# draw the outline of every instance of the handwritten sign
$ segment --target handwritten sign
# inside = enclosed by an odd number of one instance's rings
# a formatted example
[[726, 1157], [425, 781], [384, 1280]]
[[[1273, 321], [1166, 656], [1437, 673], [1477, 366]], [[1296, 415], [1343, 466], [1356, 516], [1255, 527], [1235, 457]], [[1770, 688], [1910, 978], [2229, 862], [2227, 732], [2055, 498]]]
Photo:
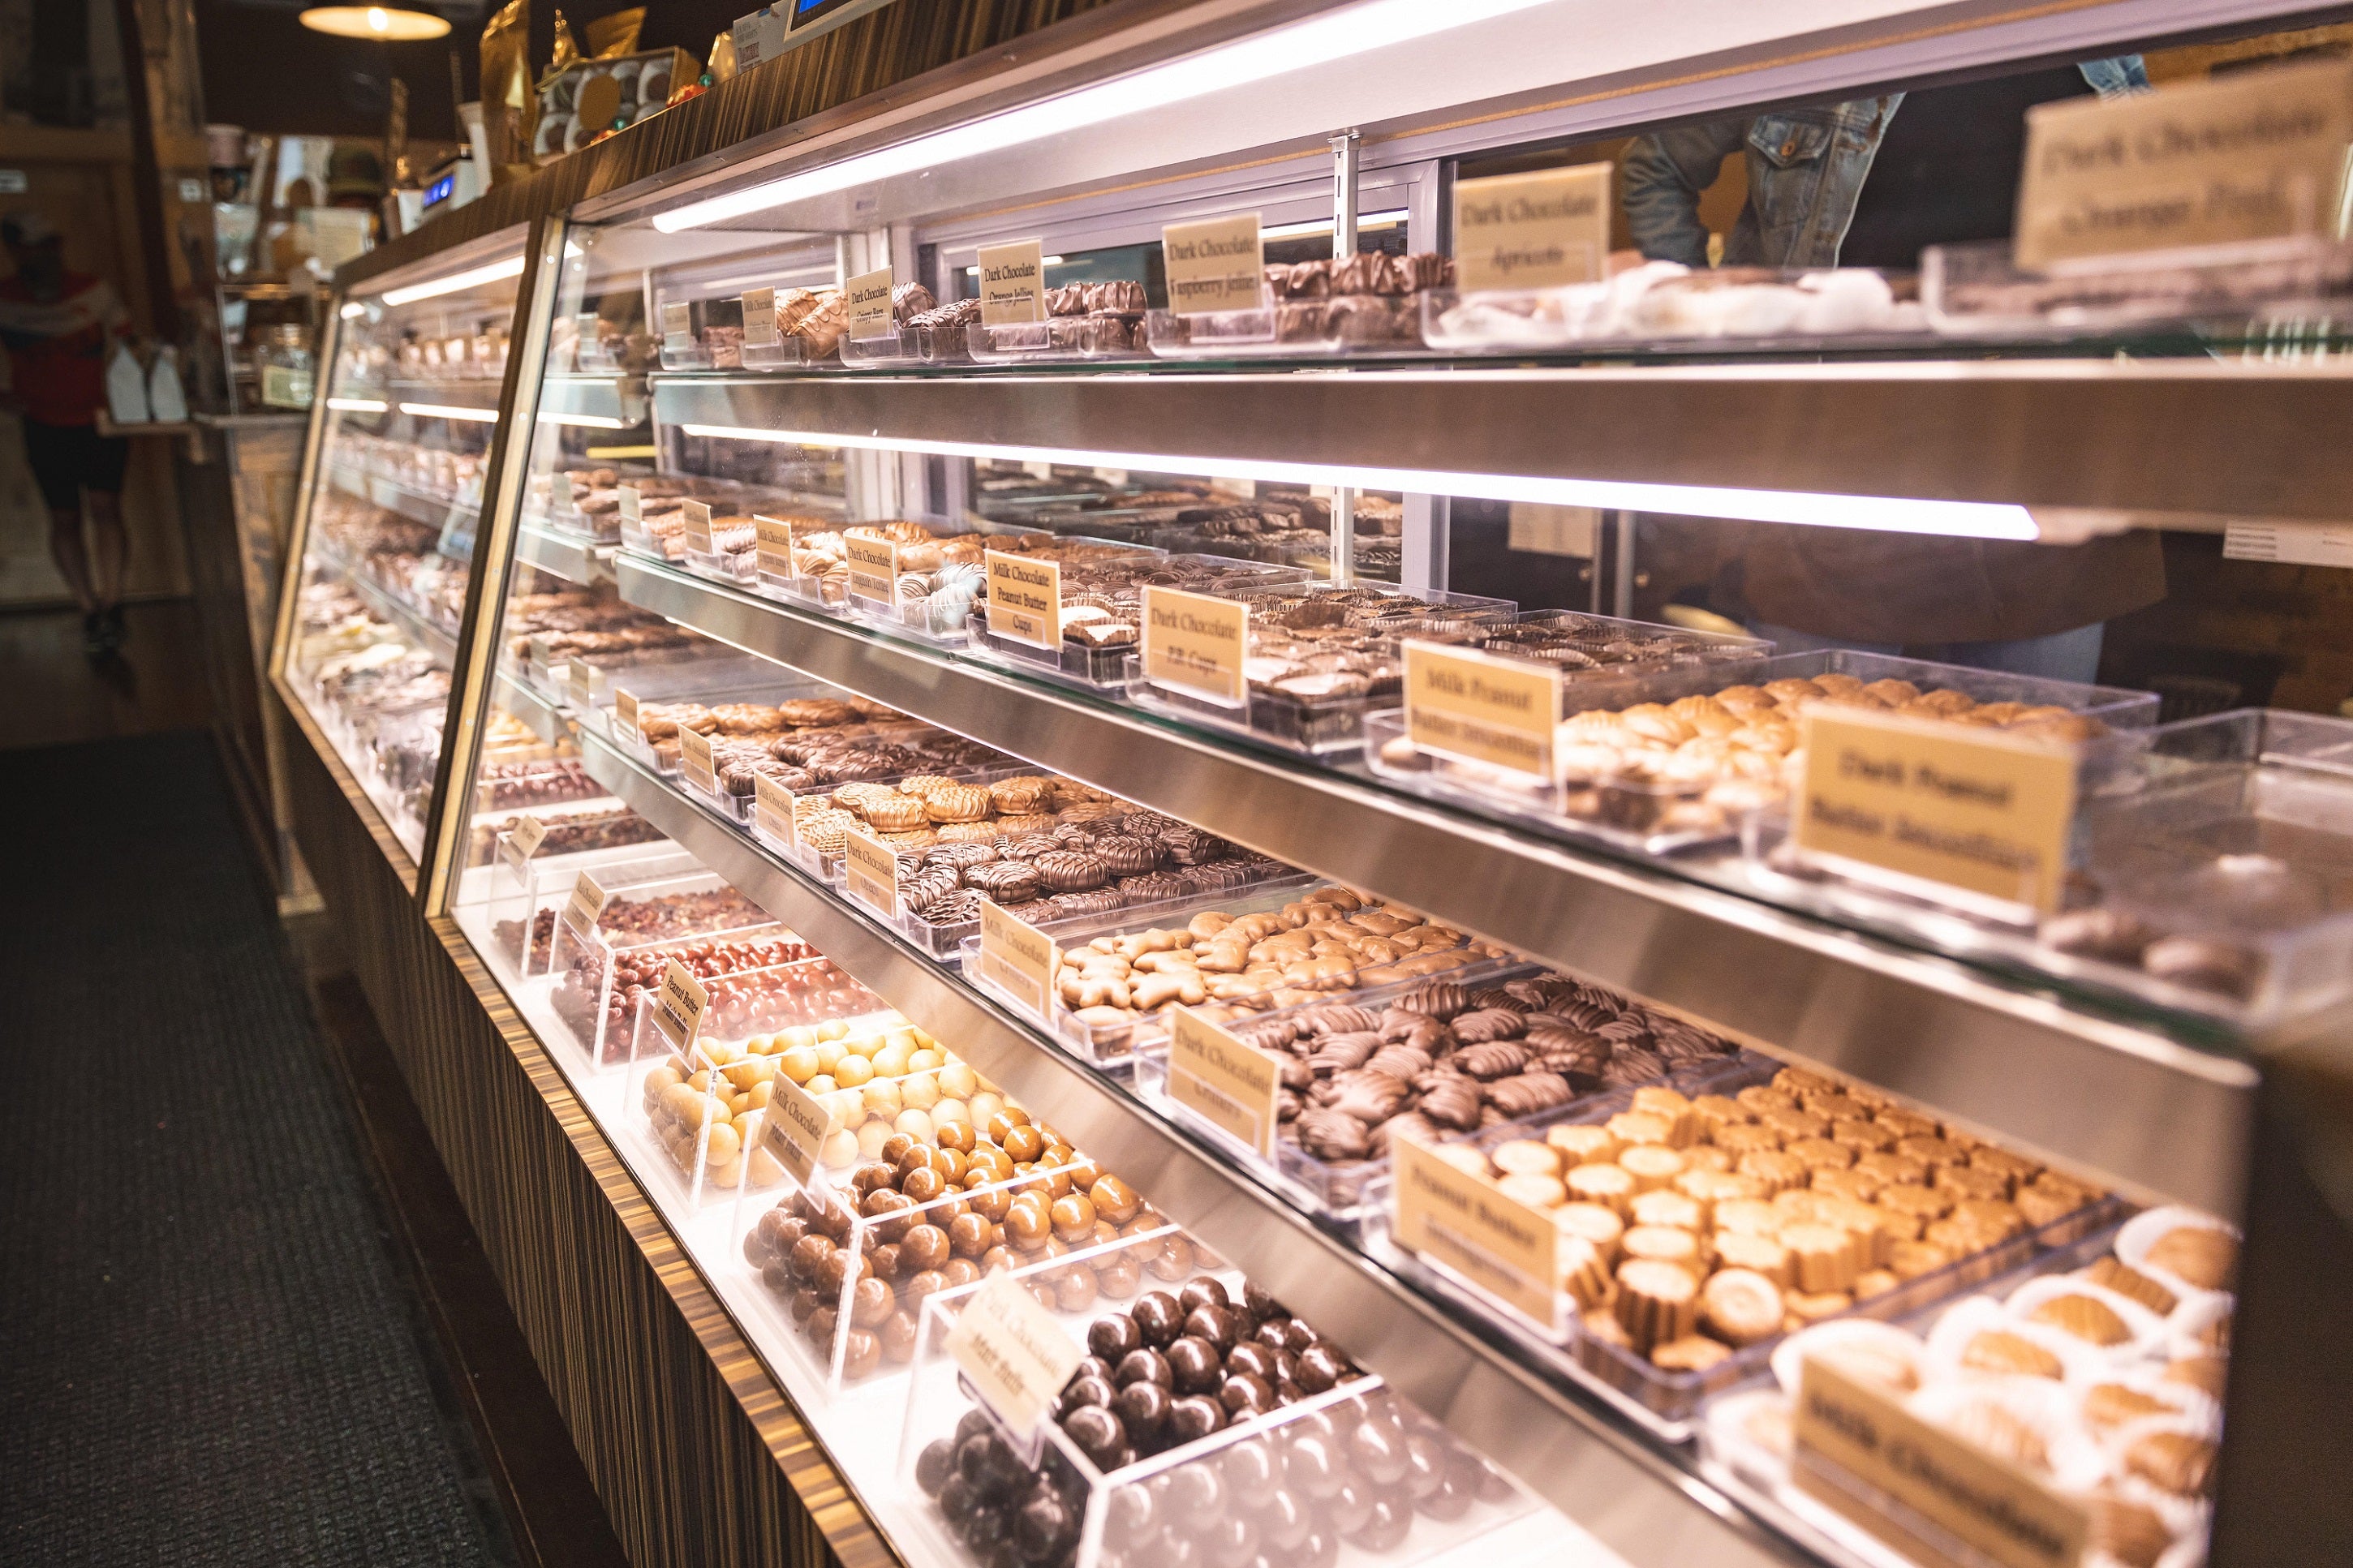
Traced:
[[688, 499], [682, 504], [683, 532], [686, 544], [691, 551], [706, 555], [715, 553], [712, 527], [712, 511], [708, 503]]
[[796, 574], [792, 561], [793, 526], [789, 521], [756, 515], [754, 519], [755, 540], [755, 569], [762, 577], [788, 578]]
[[846, 834], [844, 855], [845, 887], [850, 895], [887, 919], [895, 920], [898, 914], [897, 858], [891, 847], [867, 833], [852, 829]]
[[617, 687], [612, 689], [613, 703], [613, 721], [618, 733], [633, 739], [642, 739], [639, 723], [638, 703], [635, 694]]
[[985, 324], [993, 325], [1043, 321], [1047, 317], [1041, 242], [1033, 239], [1011, 244], [981, 247], [978, 252], [981, 318]]
[[1180, 314], [1261, 309], [1265, 303], [1263, 251], [1259, 214], [1250, 213], [1164, 226], [1162, 242], [1170, 310]]
[[709, 1003], [708, 988], [676, 959], [670, 960], [652, 1006], [655, 1025], [672, 1048], [684, 1055], [694, 1041]]
[[509, 831], [510, 839], [517, 857], [525, 860], [531, 858], [545, 840], [547, 828], [537, 817], [526, 814], [518, 817]]
[[713, 749], [710, 737], [682, 726], [678, 733], [681, 772], [690, 784], [707, 794], [717, 794]]
[[1060, 564], [1056, 562], [987, 551], [984, 555], [987, 586], [987, 626], [991, 635], [1050, 651], [1060, 649]]
[[628, 525], [642, 525], [642, 492], [636, 486], [620, 486], [617, 488], [617, 508], [621, 521]]
[[1430, 1148], [1409, 1136], [1392, 1138], [1394, 1230], [1398, 1245], [1441, 1264], [1550, 1331], [1557, 1319], [1556, 1229], [1546, 1213], [1506, 1196], [1494, 1184], [1449, 1164]]
[[776, 779], [764, 774], [754, 775], [754, 825], [763, 835], [786, 848], [797, 845], [797, 797]]
[[1144, 621], [1141, 630], [1141, 668], [1147, 680], [1217, 704], [1239, 708], [1248, 700], [1244, 665], [1248, 642], [1249, 607], [1245, 603], [1147, 584], [1143, 589]]
[[1281, 1084], [1281, 1059], [1271, 1052], [1253, 1047], [1184, 1006], [1171, 1009], [1166, 1087], [1171, 1100], [1191, 1110], [1264, 1156], [1271, 1159], [1278, 1120], [1277, 1099]]
[[778, 1072], [771, 1080], [771, 1098], [763, 1124], [763, 1144], [797, 1183], [808, 1187], [820, 1173], [824, 1143], [834, 1129], [834, 1117], [818, 1100], [788, 1076]]
[[849, 278], [844, 289], [848, 337], [858, 342], [892, 336], [893, 325], [892, 301], [894, 284], [892, 269], [887, 267]]
[[1549, 780], [1560, 700], [1560, 670], [1409, 638], [1402, 646], [1405, 660], [1405, 710], [1409, 736], [1418, 749]]
[[668, 302], [661, 307], [660, 317], [667, 349], [682, 349], [691, 344], [693, 334], [690, 305], [685, 302]]
[[771, 287], [745, 290], [741, 300], [743, 317], [744, 345], [747, 348], [772, 348], [778, 342], [777, 321], [775, 305], [776, 290]]
[[584, 933], [593, 931], [611, 896], [596, 880], [591, 873], [584, 871], [577, 877], [565, 912], [566, 922]]
[[1058, 951], [1055, 942], [1036, 928], [1021, 921], [986, 899], [980, 904], [979, 936], [979, 973], [1020, 1007], [1042, 1022], [1050, 1017]]
[[981, 1403], [1011, 1438], [1026, 1441], [1034, 1437], [1086, 1352], [1010, 1273], [997, 1273], [976, 1290], [946, 1335], [944, 1347]]
[[898, 545], [887, 540], [845, 534], [843, 541], [850, 597], [880, 603], [894, 610], [898, 607]]
[[1457, 182], [1454, 190], [1454, 237], [1457, 283], [1461, 291], [1529, 289], [1594, 281], [1604, 277], [1610, 235], [1609, 163], [1601, 163], [1521, 174], [1503, 175]]

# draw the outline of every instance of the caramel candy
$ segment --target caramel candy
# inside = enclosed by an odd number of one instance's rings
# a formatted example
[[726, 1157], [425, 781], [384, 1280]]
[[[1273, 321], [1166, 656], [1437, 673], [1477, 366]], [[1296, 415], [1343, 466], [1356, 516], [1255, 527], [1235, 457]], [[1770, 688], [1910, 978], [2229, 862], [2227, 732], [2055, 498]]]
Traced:
[[1684, 1338], [1696, 1329], [1698, 1284], [1690, 1270], [1675, 1263], [1636, 1258], [1626, 1261], [1619, 1269], [1614, 1317], [1635, 1350], [1646, 1352], [1660, 1342]]
[[2052, 1296], [2029, 1313], [2030, 1321], [2049, 1324], [2089, 1343], [2105, 1347], [2124, 1343], [2131, 1338], [2131, 1330], [2122, 1317], [2106, 1303], [2086, 1294], [2070, 1293]]
[[1618, 1257], [1620, 1241], [1626, 1227], [1622, 1217], [1614, 1208], [1595, 1203], [1571, 1202], [1554, 1211], [1551, 1216], [1555, 1227], [1567, 1236], [1588, 1243], [1597, 1250], [1605, 1263], [1613, 1264]]
[[2151, 1246], [2143, 1259], [2147, 1266], [2166, 1270], [2191, 1285], [2206, 1289], [2225, 1290], [2233, 1288], [2239, 1245], [2228, 1232], [2207, 1226], [2184, 1225], [2163, 1234]]
[[1635, 1177], [1616, 1164], [1584, 1164], [1568, 1173], [1566, 1183], [1570, 1198], [1579, 1202], [1599, 1204], [1623, 1215], [1636, 1189]]
[[1688, 1269], [1695, 1279], [1705, 1277], [1706, 1268], [1703, 1246], [1696, 1233], [1672, 1226], [1639, 1225], [1626, 1230], [1621, 1241], [1624, 1256], [1629, 1261], [1643, 1259], [1672, 1263]]
[[1861, 1271], [1860, 1248], [1852, 1234], [1830, 1225], [1810, 1223], [1788, 1226], [1778, 1236], [1792, 1256], [1795, 1282], [1807, 1293], [1842, 1291], [1851, 1289]]
[[2171, 1494], [2186, 1497], [2202, 1496], [2210, 1488], [2217, 1451], [2215, 1444], [2202, 1437], [2180, 1431], [2158, 1431], [2147, 1434], [2130, 1445], [2123, 1456], [2125, 1470]]
[[1784, 1288], [1792, 1283], [1795, 1268], [1788, 1248], [1771, 1237], [1747, 1233], [1722, 1232], [1714, 1240], [1718, 1259], [1726, 1270], [1745, 1270], [1754, 1272]]
[[1995, 1373], [2047, 1377], [2055, 1380], [2063, 1377], [2064, 1366], [2056, 1354], [2034, 1342], [2018, 1334], [2000, 1330], [1986, 1330], [1973, 1336], [1962, 1349], [1959, 1364], [1968, 1369]]
[[1622, 1150], [1616, 1164], [1632, 1177], [1636, 1193], [1647, 1193], [1666, 1187], [1685, 1170], [1685, 1160], [1674, 1148], [1658, 1144], [1638, 1143]]
[[2084, 1271], [2084, 1278], [2137, 1302], [2161, 1316], [2170, 1314], [2179, 1299], [2162, 1284], [2109, 1255], [2102, 1257]]
[[1664, 1370], [1673, 1372], [1702, 1372], [1719, 1363], [1734, 1353], [1726, 1345], [1702, 1335], [1692, 1335], [1654, 1346], [1651, 1353], [1651, 1363]]
[[1778, 1332], [1786, 1311], [1783, 1296], [1778, 1281], [1750, 1268], [1725, 1268], [1708, 1279], [1702, 1291], [1702, 1314], [1708, 1327], [1733, 1345], [1746, 1345]]
[[1546, 1143], [1561, 1152], [1561, 1162], [1567, 1164], [1604, 1163], [1613, 1162], [1623, 1146], [1622, 1141], [1606, 1128], [1593, 1125], [1566, 1125], [1550, 1128], [1546, 1134]]

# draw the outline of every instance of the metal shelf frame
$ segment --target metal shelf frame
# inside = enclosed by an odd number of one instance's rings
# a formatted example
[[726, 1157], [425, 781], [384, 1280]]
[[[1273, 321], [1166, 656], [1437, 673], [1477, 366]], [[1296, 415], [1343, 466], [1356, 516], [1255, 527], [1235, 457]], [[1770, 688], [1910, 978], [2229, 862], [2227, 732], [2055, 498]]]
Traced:
[[1192, 732], [1177, 723], [733, 589], [624, 553], [616, 563], [621, 598], [713, 637], [1333, 878], [1361, 885], [1602, 983], [1622, 987], [1790, 1058], [1810, 1061], [1908, 1097], [2105, 1180], [2227, 1214], [2241, 1212], [2257, 1069], [2243, 1057], [2176, 1039], [1966, 966], [1639, 866], [1602, 858], [1352, 776]]

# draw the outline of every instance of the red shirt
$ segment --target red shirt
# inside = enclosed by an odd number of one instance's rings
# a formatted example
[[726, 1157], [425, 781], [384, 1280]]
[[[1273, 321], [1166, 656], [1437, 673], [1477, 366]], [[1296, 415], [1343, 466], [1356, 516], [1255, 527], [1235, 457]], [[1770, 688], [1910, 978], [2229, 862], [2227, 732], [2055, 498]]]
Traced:
[[127, 312], [106, 280], [68, 271], [57, 300], [38, 301], [21, 275], [0, 280], [0, 340], [11, 360], [13, 388], [30, 420], [50, 426], [90, 426], [105, 402], [105, 358], [111, 331], [127, 324]]

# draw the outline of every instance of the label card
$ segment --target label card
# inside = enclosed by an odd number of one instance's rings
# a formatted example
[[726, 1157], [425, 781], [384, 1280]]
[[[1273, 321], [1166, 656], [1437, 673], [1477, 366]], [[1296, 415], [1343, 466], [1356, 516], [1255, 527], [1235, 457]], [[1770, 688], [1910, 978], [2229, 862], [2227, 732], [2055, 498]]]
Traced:
[[566, 684], [569, 704], [575, 713], [585, 717], [593, 711], [605, 683], [602, 670], [584, 658], [575, 656], [566, 665]]
[[810, 1093], [782, 1072], [772, 1078], [772, 1095], [763, 1123], [762, 1138], [765, 1148], [801, 1186], [810, 1186], [821, 1169], [823, 1145], [834, 1128], [834, 1117]]
[[797, 846], [797, 797], [776, 779], [761, 773], [754, 777], [754, 823], [761, 833], [787, 848]]
[[[1925, 1421], [1906, 1410], [1892, 1394], [1845, 1373], [1831, 1363], [1810, 1357], [1803, 1363], [1793, 1419], [1792, 1476], [1798, 1487], [1928, 1568], [1993, 1563], [2010, 1568], [2075, 1568], [2091, 1535], [2087, 1501], [2058, 1494], [2027, 1470]], [[1931, 1527], [1915, 1532], [1911, 1521]]]
[[1282, 1064], [1277, 1055], [1248, 1045], [1180, 1005], [1171, 1009], [1166, 1084], [1169, 1096], [1268, 1158], [1272, 1158], [1278, 1119], [1277, 1104]]
[[1454, 187], [1454, 244], [1458, 287], [1461, 291], [1538, 289], [1595, 281], [1604, 278], [1610, 240], [1610, 163], [1600, 163], [1532, 173], [1461, 181]]
[[577, 878], [565, 911], [565, 920], [581, 932], [593, 932], [611, 896], [590, 873], [584, 871]]
[[849, 278], [844, 288], [848, 338], [860, 342], [892, 336], [893, 327], [892, 298], [894, 284], [892, 268], [887, 267]]
[[1162, 242], [1170, 310], [1182, 314], [1261, 309], [1266, 304], [1260, 216], [1256, 212], [1164, 226]]
[[692, 341], [693, 335], [690, 306], [684, 302], [670, 302], [661, 307], [661, 321], [667, 347], [677, 349], [687, 347]]
[[1052, 939], [986, 899], [980, 904], [979, 936], [979, 973], [1041, 1023], [1050, 1020], [1059, 949]]
[[981, 318], [987, 326], [1041, 321], [1047, 319], [1041, 243], [1035, 239], [980, 248], [978, 254]]
[[615, 686], [612, 689], [613, 704], [613, 722], [616, 732], [631, 740], [643, 740], [639, 730], [638, 703], [635, 694]]
[[708, 555], [715, 552], [712, 527], [712, 512], [708, 503], [691, 500], [682, 501], [681, 513], [684, 524], [683, 533], [688, 549]]
[[1050, 482], [1055, 477], [1053, 464], [1049, 460], [1022, 460], [1020, 467], [1027, 477]]
[[681, 773], [690, 784], [707, 794], [717, 794], [713, 749], [710, 737], [682, 726], [679, 732]]
[[642, 525], [642, 499], [640, 491], [636, 486], [617, 486], [617, 510], [623, 523]]
[[548, 829], [535, 816], [524, 815], [518, 817], [509, 830], [510, 838], [516, 854], [523, 859], [529, 859], [543, 843]]
[[787, 521], [755, 515], [754, 521], [755, 535], [755, 570], [763, 575], [786, 579], [796, 575], [792, 562], [793, 525]]
[[2066, 748], [1986, 729], [1957, 726], [1856, 709], [1814, 705], [1799, 717], [1806, 773], [1794, 806], [1793, 836], [1800, 852], [1834, 860], [1867, 878], [1877, 872], [1957, 890], [1970, 899], [2049, 912], [2056, 908], [2064, 879], [2064, 856], [2074, 804], [2077, 758]]
[[670, 960], [653, 1005], [655, 1025], [673, 1049], [687, 1055], [695, 1039], [710, 998], [705, 985], [675, 959]]
[[1554, 740], [1561, 700], [1560, 670], [1409, 638], [1401, 645], [1406, 662], [1404, 697], [1408, 734], [1418, 749], [1450, 757], [1490, 765], [1550, 781], [1553, 770]]
[[847, 891], [888, 920], [896, 920], [898, 914], [897, 858], [891, 847], [871, 835], [854, 830], [848, 832], [843, 854]]
[[746, 290], [741, 298], [744, 347], [771, 348], [776, 345], [778, 337], [775, 301], [776, 290], [772, 287]]
[[843, 541], [847, 563], [849, 596], [884, 605], [895, 611], [898, 606], [898, 546], [892, 542], [867, 537], [845, 535]]
[[1214, 497], [1240, 500], [1256, 499], [1256, 480], [1247, 478], [1212, 477], [1209, 481], [1210, 494]]
[[2088, 258], [2334, 232], [2347, 149], [2353, 141], [2353, 62], [2337, 60], [2255, 70], [2112, 99], [2086, 98], [2043, 104], [2027, 110], [2027, 142], [2015, 223], [2015, 263], [2028, 271]]
[[1061, 646], [1060, 614], [1060, 564], [1056, 562], [985, 551], [987, 597], [986, 624], [992, 636], [1057, 653]]
[[1556, 1230], [1547, 1213], [1508, 1197], [1493, 1183], [1451, 1166], [1427, 1145], [1404, 1136], [1391, 1139], [1393, 1160], [1392, 1215], [1398, 1245], [1426, 1256], [1499, 1299], [1552, 1333], [1558, 1332]]
[[1222, 706], [1242, 707], [1248, 699], [1244, 663], [1248, 642], [1249, 609], [1247, 604], [1147, 584], [1143, 589], [1144, 619], [1141, 633], [1142, 673], [1150, 681]]
[[991, 1276], [972, 1296], [944, 1339], [944, 1348], [987, 1411], [1017, 1441], [1033, 1440], [1086, 1352], [1009, 1272]]

